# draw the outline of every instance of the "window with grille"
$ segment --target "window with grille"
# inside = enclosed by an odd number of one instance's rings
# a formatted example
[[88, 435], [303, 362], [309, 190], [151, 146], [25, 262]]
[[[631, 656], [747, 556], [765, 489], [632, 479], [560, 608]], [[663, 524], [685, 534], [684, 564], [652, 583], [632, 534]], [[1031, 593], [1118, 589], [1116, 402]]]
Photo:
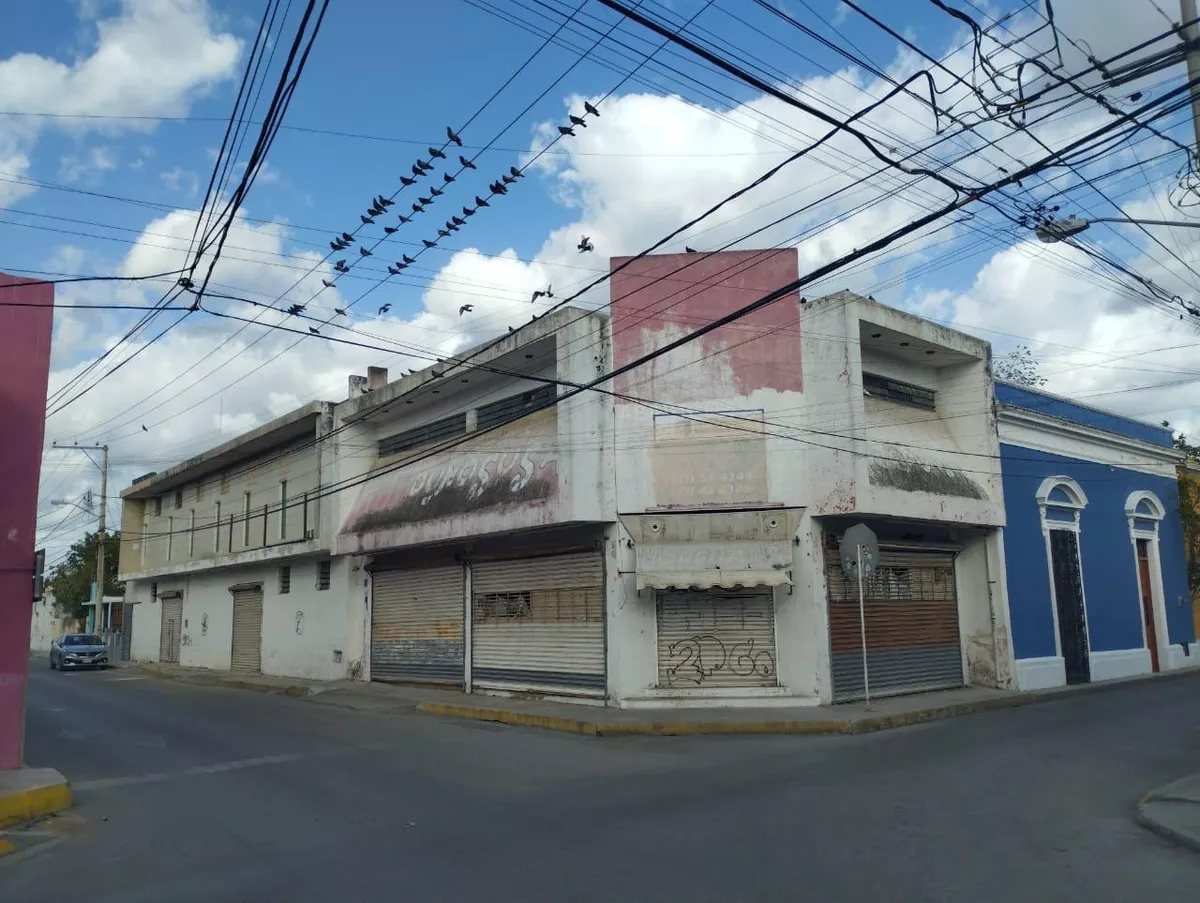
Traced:
[[278, 570], [278, 592], [281, 594], [288, 594], [290, 591], [290, 566], [280, 566]]
[[378, 455], [382, 457], [392, 455], [464, 434], [466, 430], [466, 414], [454, 415], [413, 428], [378, 441]]
[[477, 412], [477, 429], [482, 430], [497, 426], [517, 419], [526, 414], [552, 404], [557, 395], [556, 385], [547, 385], [536, 389], [520, 393], [480, 407]]
[[932, 390], [887, 377], [863, 372], [863, 390], [865, 396], [880, 398], [898, 403], [929, 410], [935, 410], [935, 394]]
[[329, 590], [331, 581], [331, 563], [328, 559], [318, 563], [317, 580], [316, 588], [319, 590]]

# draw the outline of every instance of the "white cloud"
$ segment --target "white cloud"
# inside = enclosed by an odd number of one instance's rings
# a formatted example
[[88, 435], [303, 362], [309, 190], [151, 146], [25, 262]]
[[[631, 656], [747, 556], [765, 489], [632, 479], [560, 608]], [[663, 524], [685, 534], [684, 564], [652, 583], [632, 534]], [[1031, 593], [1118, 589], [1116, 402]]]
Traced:
[[98, 146], [90, 149], [84, 157], [74, 156], [64, 156], [61, 161], [59, 176], [60, 180], [69, 184], [85, 179], [92, 183], [98, 182], [102, 174], [116, 169], [118, 164], [115, 153], [108, 147]]
[[189, 199], [197, 197], [199, 190], [199, 180], [196, 172], [177, 166], [172, 169], [159, 174], [159, 178], [168, 189], [177, 192], [182, 191]]

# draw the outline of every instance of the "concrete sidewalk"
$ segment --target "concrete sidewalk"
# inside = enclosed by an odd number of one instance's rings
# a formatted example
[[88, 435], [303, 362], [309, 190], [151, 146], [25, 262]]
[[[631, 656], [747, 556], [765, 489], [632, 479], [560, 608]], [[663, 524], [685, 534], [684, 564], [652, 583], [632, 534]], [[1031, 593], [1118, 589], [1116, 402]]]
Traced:
[[1147, 680], [1200, 679], [1200, 669], [1032, 692], [1020, 692], [972, 687], [874, 700], [869, 710], [862, 702], [822, 707], [628, 709], [551, 701], [530, 697], [497, 697], [430, 686], [343, 681], [323, 682], [221, 672], [159, 664], [137, 666], [145, 673], [195, 684], [217, 686], [301, 697], [313, 703], [376, 713], [420, 712], [440, 716], [540, 728], [591, 736], [665, 736], [711, 734], [858, 734], [979, 712], [1053, 701], [1086, 693], [1107, 691]]
[[1157, 834], [1184, 846], [1200, 852], [1200, 774], [1193, 774], [1151, 792], [1140, 800], [1135, 818], [1138, 823]]

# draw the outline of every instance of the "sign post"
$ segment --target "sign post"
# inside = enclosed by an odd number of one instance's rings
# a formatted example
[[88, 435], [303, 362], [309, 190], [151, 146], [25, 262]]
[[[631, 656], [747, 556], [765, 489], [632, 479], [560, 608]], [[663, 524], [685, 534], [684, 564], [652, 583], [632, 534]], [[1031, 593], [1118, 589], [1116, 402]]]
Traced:
[[865, 707], [870, 710], [869, 673], [865, 611], [864, 579], [874, 572], [879, 560], [879, 551], [877, 537], [865, 524], [857, 524], [846, 531], [842, 538], [839, 548], [839, 555], [844, 573], [857, 581], [860, 622], [860, 633], [864, 687]]

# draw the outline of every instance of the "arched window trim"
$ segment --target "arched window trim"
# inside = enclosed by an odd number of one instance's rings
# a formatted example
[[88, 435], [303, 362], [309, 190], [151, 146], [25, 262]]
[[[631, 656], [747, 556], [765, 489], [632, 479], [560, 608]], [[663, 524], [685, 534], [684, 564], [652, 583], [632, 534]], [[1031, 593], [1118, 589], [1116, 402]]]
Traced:
[[[1165, 516], [1165, 509], [1162, 503], [1154, 493], [1149, 491], [1135, 491], [1128, 496], [1125, 505], [1125, 510], [1131, 534], [1157, 537], [1159, 524]], [[1154, 520], [1154, 530], [1141, 529], [1137, 527], [1136, 520]], [[1144, 501], [1152, 509], [1151, 513], [1144, 513], [1137, 511]]]
[[[1083, 490], [1075, 480], [1067, 476], [1052, 476], [1043, 480], [1039, 487], [1036, 496], [1038, 502], [1043, 508], [1048, 506], [1061, 508], [1082, 509], [1088, 505], [1088, 499]], [[1055, 488], [1061, 488], [1068, 497], [1069, 501], [1050, 500], [1049, 497]]]

